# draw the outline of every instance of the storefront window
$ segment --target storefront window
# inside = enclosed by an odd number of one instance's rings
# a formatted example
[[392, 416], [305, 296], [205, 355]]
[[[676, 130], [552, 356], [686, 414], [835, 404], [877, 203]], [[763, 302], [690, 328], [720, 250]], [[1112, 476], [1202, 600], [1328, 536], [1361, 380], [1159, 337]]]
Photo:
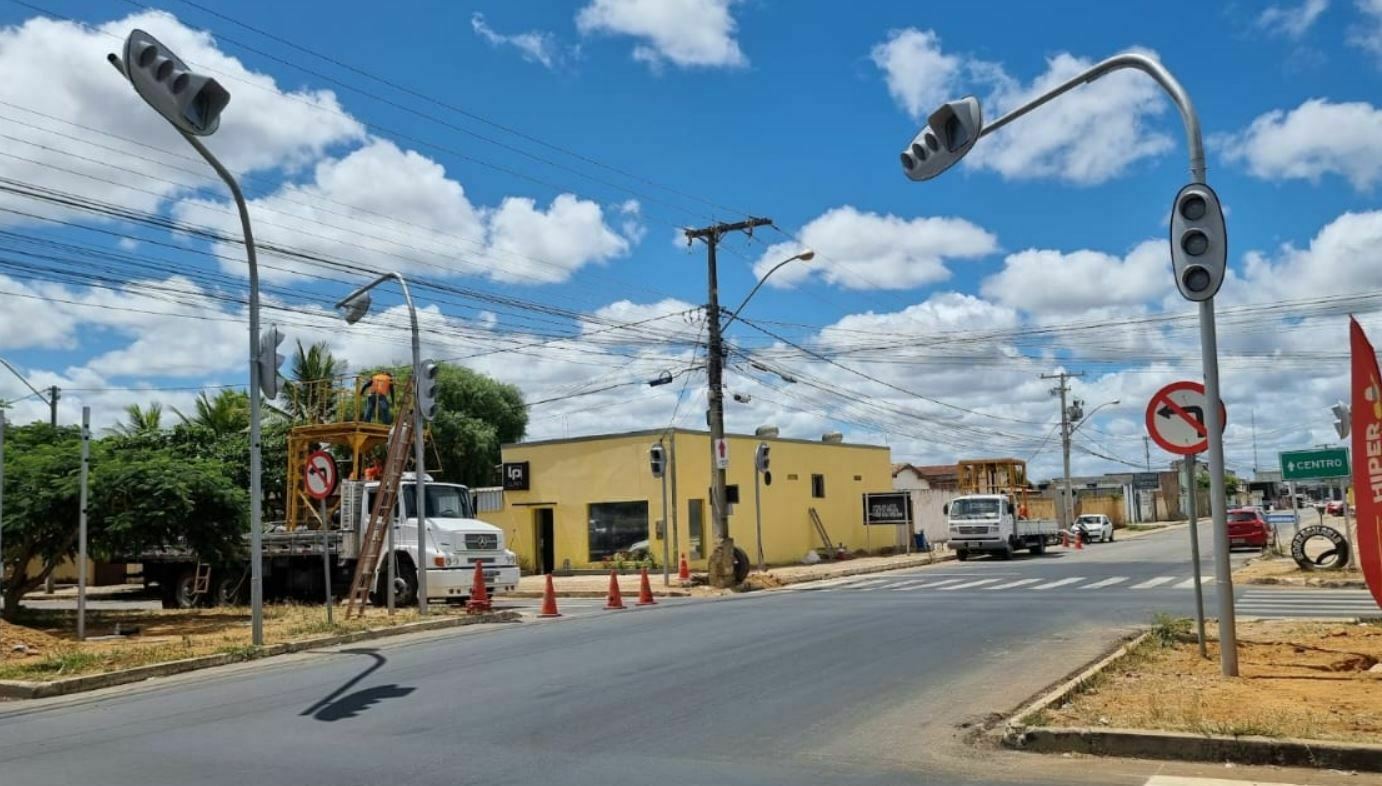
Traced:
[[589, 505], [589, 560], [595, 562], [622, 552], [629, 552], [639, 545], [646, 551], [648, 544], [648, 503], [644, 501], [624, 502], [593, 503]]
[[689, 501], [688, 531], [690, 559], [702, 559], [703, 519], [703, 500], [693, 499]]

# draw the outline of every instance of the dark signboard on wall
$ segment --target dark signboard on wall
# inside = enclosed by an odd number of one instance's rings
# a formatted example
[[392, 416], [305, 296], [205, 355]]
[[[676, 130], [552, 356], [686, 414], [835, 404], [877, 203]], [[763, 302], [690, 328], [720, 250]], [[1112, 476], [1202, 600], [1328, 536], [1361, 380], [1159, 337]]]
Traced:
[[907, 492], [889, 492], [887, 493], [868, 493], [864, 495], [865, 525], [909, 525], [912, 521], [911, 495]]
[[530, 475], [529, 462], [507, 462], [502, 465], [502, 486], [505, 491], [525, 491], [530, 489]]

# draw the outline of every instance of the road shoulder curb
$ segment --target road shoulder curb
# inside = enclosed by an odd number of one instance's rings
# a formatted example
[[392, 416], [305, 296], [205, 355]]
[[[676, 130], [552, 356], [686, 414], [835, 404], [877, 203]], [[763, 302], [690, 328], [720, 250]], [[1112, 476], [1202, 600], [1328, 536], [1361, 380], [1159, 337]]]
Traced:
[[312, 649], [478, 624], [522, 621], [518, 612], [506, 611], [490, 614], [427, 620], [386, 628], [380, 628], [280, 643], [257, 648], [247, 646], [241, 651], [177, 660], [103, 673], [42, 682], [0, 680], [0, 699], [23, 700], [53, 697], [139, 682], [150, 679], [306, 651]]
[[1108, 728], [1030, 726], [1026, 721], [1044, 710], [1073, 696], [1091, 679], [1121, 659], [1148, 639], [1152, 632], [1146, 631], [1100, 658], [1075, 676], [1020, 707], [996, 733], [1001, 744], [1011, 749], [1041, 753], [1077, 753], [1096, 756], [1283, 766], [1382, 772], [1382, 744], [1244, 736], [1213, 735], [1185, 732]]

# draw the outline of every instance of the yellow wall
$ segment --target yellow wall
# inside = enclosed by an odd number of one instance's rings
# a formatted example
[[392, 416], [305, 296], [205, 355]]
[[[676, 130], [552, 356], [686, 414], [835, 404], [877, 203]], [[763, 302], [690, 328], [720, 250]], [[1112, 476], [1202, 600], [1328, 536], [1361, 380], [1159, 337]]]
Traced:
[[[762, 487], [764, 557], [770, 563], [796, 563], [811, 549], [823, 546], [807, 513], [813, 506], [819, 513], [832, 541], [854, 549], [876, 549], [897, 543], [898, 527], [863, 526], [862, 493], [891, 491], [891, 464], [889, 448], [731, 435], [728, 484], [739, 484], [740, 503], [734, 506], [728, 526], [737, 546], [756, 559], [753, 456], [760, 440], [771, 445], [772, 484]], [[662, 541], [655, 537], [655, 522], [662, 517], [661, 481], [650, 475], [648, 447], [658, 440], [657, 431], [614, 436], [517, 444], [503, 447], [503, 462], [529, 461], [530, 490], [504, 492], [504, 509], [484, 514], [484, 519], [504, 529], [510, 546], [529, 566], [534, 565], [534, 509], [551, 506], [554, 516], [556, 568], [568, 562], [573, 569], [601, 567], [588, 556], [588, 503], [645, 500], [649, 506], [649, 542], [656, 561], [662, 562]], [[702, 567], [714, 541], [708, 492], [710, 481], [710, 440], [704, 432], [677, 431], [663, 442], [670, 447], [675, 441], [678, 541], [693, 567]], [[703, 500], [704, 539], [699, 558], [691, 553], [689, 542], [689, 512], [692, 500]], [[812, 474], [824, 475], [825, 498], [812, 498]]]

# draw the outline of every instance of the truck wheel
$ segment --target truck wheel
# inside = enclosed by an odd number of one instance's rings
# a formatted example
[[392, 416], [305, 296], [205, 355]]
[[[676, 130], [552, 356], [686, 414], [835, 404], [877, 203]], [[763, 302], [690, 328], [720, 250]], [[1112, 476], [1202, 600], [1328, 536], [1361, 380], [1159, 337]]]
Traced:
[[1014, 551], [1011, 543], [1006, 543], [1003, 548], [995, 553], [998, 559], [1003, 560], [1012, 560]]
[[172, 574], [171, 578], [167, 583], [162, 594], [162, 604], [164, 609], [189, 609], [197, 606], [202, 597], [194, 593], [195, 583], [195, 568], [189, 566], [178, 570]]
[[966, 561], [969, 557], [969, 551], [962, 549], [956, 550], [956, 559], [959, 561]]
[[1032, 555], [1036, 556], [1040, 556], [1044, 554], [1046, 550], [1046, 546], [1044, 538], [1039, 538], [1036, 543], [1031, 546], [1029, 550]]
[[[405, 607], [418, 604], [418, 582], [416, 570], [410, 558], [406, 555], [400, 554], [397, 559], [395, 591], [395, 607]], [[387, 581], [387, 570], [381, 574], [382, 581]], [[386, 601], [381, 594], [381, 600]]]
[[245, 605], [248, 599], [250, 579], [248, 575], [248, 569], [237, 566], [218, 570], [213, 578], [210, 604], [217, 606], [238, 606]]

